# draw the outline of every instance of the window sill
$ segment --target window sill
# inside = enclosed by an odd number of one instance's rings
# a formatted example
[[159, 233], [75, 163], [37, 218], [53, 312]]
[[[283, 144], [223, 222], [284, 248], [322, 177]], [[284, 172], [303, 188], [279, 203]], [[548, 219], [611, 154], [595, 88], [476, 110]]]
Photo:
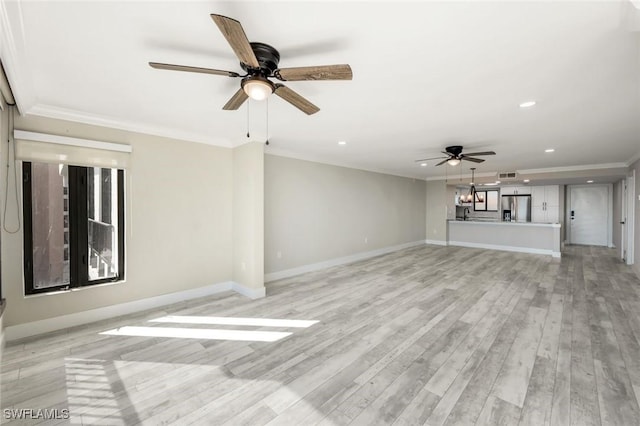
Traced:
[[46, 296], [58, 295], [87, 290], [100, 287], [111, 286], [121, 284], [126, 282], [126, 278], [125, 280], [115, 281], [86, 286], [67, 289], [65, 290], [55, 290], [53, 291], [34, 294], [25, 294], [23, 298], [34, 298]]

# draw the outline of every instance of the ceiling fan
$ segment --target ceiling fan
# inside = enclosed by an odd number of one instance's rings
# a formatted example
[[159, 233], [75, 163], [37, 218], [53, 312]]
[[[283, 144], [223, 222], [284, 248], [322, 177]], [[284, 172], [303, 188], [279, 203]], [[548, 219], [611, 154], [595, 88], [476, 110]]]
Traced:
[[299, 67], [295, 68], [279, 68], [280, 54], [275, 48], [267, 44], [258, 42], [249, 42], [240, 22], [234, 19], [222, 15], [210, 14], [212, 18], [240, 61], [240, 66], [247, 73], [243, 75], [235, 72], [206, 68], [152, 62], [148, 62], [152, 68], [160, 69], [191, 72], [225, 76], [235, 78], [241, 78], [240, 88], [223, 107], [223, 110], [236, 110], [250, 97], [256, 100], [266, 99], [270, 94], [274, 93], [297, 108], [309, 115], [319, 112], [319, 108], [291, 89], [280, 83], [273, 83], [269, 78], [275, 78], [281, 81], [324, 80], [352, 80], [352, 70], [348, 64]]
[[415, 161], [420, 163], [428, 160], [441, 159], [445, 159], [442, 161], [435, 165], [439, 166], [445, 163], [447, 163], [452, 166], [458, 165], [462, 160], [475, 162], [476, 163], [480, 163], [486, 160], [473, 157], [476, 156], [497, 155], [494, 151], [475, 152], [466, 154], [462, 154], [463, 146], [456, 145], [454, 146], [449, 146], [444, 149], [446, 150], [441, 152], [448, 157], [439, 157], [417, 160]]

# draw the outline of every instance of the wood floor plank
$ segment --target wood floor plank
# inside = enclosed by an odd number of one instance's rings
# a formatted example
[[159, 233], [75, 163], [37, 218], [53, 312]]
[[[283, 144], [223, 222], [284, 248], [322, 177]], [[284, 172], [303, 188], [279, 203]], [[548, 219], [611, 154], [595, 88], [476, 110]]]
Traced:
[[631, 424], [640, 418], [640, 413], [629, 376], [617, 341], [603, 296], [596, 296], [589, 301], [589, 312], [591, 328], [595, 375], [598, 389], [598, 397], [602, 424]]
[[552, 401], [550, 425], [567, 425], [570, 421], [570, 395], [571, 379], [572, 325], [572, 310], [573, 300], [571, 294], [566, 294], [564, 299], [562, 321], [558, 346], [558, 358], [556, 364], [554, 387]]
[[[472, 352], [468, 352], [468, 347], [458, 351], [449, 358], [448, 362], [454, 360], [448, 367], [451, 371], [456, 373], [455, 378], [449, 382], [445, 382], [447, 387], [440, 400], [427, 420], [427, 424], [435, 426], [443, 425], [448, 419], [451, 413], [471, 379], [492, 347], [503, 327], [515, 308], [519, 300], [519, 296], [513, 291], [505, 291], [493, 307], [491, 313], [487, 313], [483, 319], [478, 324], [478, 331], [480, 337]], [[459, 370], [456, 365], [458, 359], [464, 359], [465, 363]], [[514, 290], [518, 287], [514, 283], [508, 290]], [[488, 325], [492, 325], [484, 330], [483, 327]], [[429, 383], [425, 387], [431, 390]], [[446, 364], [437, 371], [442, 371]]]
[[449, 415], [445, 423], [446, 425], [474, 424], [483, 409], [491, 391], [494, 383], [503, 365], [505, 359], [517, 335], [524, 324], [527, 313], [532, 299], [523, 297], [528, 287], [536, 287], [535, 283], [524, 283], [517, 274], [512, 281], [519, 284], [520, 297], [513, 311], [500, 331], [496, 340], [469, 381]]
[[[69, 408], [74, 424], [158, 424], [295, 425], [318, 424], [329, 426], [352, 424], [439, 425], [503, 424], [544, 425], [636, 424], [640, 414], [640, 279], [606, 247], [565, 246], [561, 260], [540, 255], [424, 245], [269, 283], [266, 298], [253, 300], [228, 292], [13, 342], [6, 346], [0, 371], [2, 408]], [[100, 332], [126, 326], [271, 331], [290, 331], [289, 337], [270, 342], [104, 335]], [[168, 315], [318, 320], [309, 328], [191, 324], [149, 322]]]
[[549, 301], [549, 309], [529, 384], [525, 401], [520, 419], [520, 425], [549, 425], [551, 421], [551, 414], [560, 339], [564, 300], [565, 296], [553, 293]]
[[475, 425], [480, 426], [488, 425], [495, 426], [508, 426], [517, 424], [520, 413], [520, 409], [516, 406], [499, 398], [500, 397], [491, 396], [487, 400], [479, 417], [475, 423]]
[[523, 406], [528, 386], [536, 355], [542, 334], [544, 323], [547, 313], [546, 309], [539, 308], [531, 306], [529, 309], [523, 326], [515, 340], [498, 377], [495, 382], [492, 394], [504, 401], [509, 402], [519, 407]]
[[593, 358], [591, 344], [591, 335], [589, 325], [587, 291], [583, 269], [583, 262], [580, 258], [576, 263], [574, 275], [572, 317], [573, 325], [571, 353], [570, 419], [571, 425], [579, 426], [600, 425], [600, 416]]

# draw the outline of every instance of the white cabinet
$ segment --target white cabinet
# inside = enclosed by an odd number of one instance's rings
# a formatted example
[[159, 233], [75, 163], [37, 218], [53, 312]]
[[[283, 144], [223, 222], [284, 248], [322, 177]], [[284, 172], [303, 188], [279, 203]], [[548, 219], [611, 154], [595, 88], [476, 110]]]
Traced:
[[501, 187], [501, 195], [514, 195], [531, 194], [531, 187], [521, 186], [507, 186], [505, 187]]
[[560, 209], [559, 185], [547, 185], [545, 186], [537, 186], [531, 187], [532, 200], [532, 222], [547, 223], [559, 223]]

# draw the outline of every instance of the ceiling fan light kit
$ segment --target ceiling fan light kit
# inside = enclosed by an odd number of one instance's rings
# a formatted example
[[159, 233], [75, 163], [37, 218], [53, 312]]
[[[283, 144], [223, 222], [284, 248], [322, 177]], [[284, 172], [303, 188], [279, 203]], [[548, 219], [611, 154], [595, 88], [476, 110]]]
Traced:
[[275, 48], [265, 43], [255, 42], [249, 42], [242, 26], [239, 21], [222, 15], [211, 14], [211, 18], [218, 27], [239, 60], [241, 68], [245, 71], [247, 75], [241, 75], [235, 72], [206, 68], [151, 62], [148, 63], [152, 68], [169, 70], [201, 73], [225, 76], [233, 78], [242, 78], [240, 88], [223, 107], [224, 110], [237, 110], [249, 98], [259, 101], [266, 99], [273, 93], [285, 100], [308, 115], [318, 112], [319, 108], [294, 91], [280, 83], [275, 84], [268, 79], [275, 78], [281, 81], [338, 80], [352, 80], [352, 70], [348, 64], [329, 65], [288, 68], [279, 68], [280, 54]]
[[265, 78], [260, 76], [251, 76], [249, 77], [245, 77], [241, 82], [241, 86], [245, 93], [252, 99], [259, 101], [263, 100], [270, 96], [275, 90], [275, 85]]

